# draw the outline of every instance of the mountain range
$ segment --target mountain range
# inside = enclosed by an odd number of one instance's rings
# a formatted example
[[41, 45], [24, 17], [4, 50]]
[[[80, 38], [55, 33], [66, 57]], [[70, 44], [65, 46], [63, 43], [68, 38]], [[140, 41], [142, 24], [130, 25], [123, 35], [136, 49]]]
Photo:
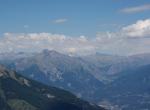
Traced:
[[30, 79], [24, 77], [13, 71], [11, 71], [2, 66], [0, 66], [0, 109], [3, 110], [105, 110], [99, 106], [95, 105], [96, 104], [89, 103], [78, 98], [69, 92], [68, 92], [64, 90], [49, 86], [46, 86], [40, 83]]
[[[142, 54], [129, 56], [125, 56], [111, 55], [97, 53], [92, 55], [84, 56], [70, 56], [59, 53], [55, 51], [43, 50], [42, 52], [29, 54], [25, 53], [16, 53], [10, 54], [6, 53], [6, 55], [0, 55], [0, 63], [6, 66], [11, 69], [15, 70], [24, 76], [35, 80], [48, 85], [53, 86], [67, 90], [73, 93], [78, 97], [98, 104], [107, 106], [109, 109], [120, 110], [129, 110], [130, 108], [138, 110], [144, 110], [150, 108], [148, 103], [149, 101], [147, 97], [150, 95], [148, 91], [149, 86], [148, 80], [144, 79], [150, 76], [149, 71], [150, 58], [150, 54], [146, 53], [147, 54]], [[142, 83], [143, 79], [147, 81], [147, 85]], [[142, 87], [143, 89], [139, 88]], [[136, 95], [135, 93], [136, 90]]]

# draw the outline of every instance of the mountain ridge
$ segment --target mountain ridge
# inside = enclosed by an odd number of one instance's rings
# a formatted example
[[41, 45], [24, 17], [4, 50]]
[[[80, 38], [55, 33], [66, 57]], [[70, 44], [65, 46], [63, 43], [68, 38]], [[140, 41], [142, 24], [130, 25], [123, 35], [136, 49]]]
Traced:
[[104, 110], [104, 109], [100, 107], [93, 104], [89, 104], [89, 103], [78, 98], [69, 92], [68, 92], [64, 90], [53, 87], [49, 87], [42, 84], [38, 82], [28, 79], [25, 78], [13, 71], [11, 71], [1, 66], [0, 67], [0, 74], [2, 74], [0, 78], [0, 104], [1, 110], [45, 110], [67, 110], [65, 109], [72, 110], [84, 110], [82, 109], [89, 110]]
[[[126, 82], [123, 82], [124, 79], [123, 80], [119, 80], [120, 78], [130, 76], [134, 79], [136, 78], [131, 75], [134, 70], [138, 70], [143, 66], [149, 65], [150, 63], [150, 58], [149, 54], [144, 55], [146, 54], [125, 57], [106, 55], [96, 55], [85, 57], [77, 57], [64, 55], [60, 53], [53, 51], [45, 50], [45, 52], [38, 53], [35, 55], [31, 57], [18, 59], [13, 61], [11, 61], [6, 64], [2, 63], [10, 68], [15, 70], [25, 76], [41, 82], [48, 85], [52, 85], [59, 88], [62, 88], [69, 91], [74, 93], [77, 96], [86, 100], [100, 104], [107, 104], [113, 106], [118, 106], [113, 110], [121, 110], [117, 108], [122, 107], [127, 105], [135, 107], [135, 103], [131, 102], [130, 101], [131, 105], [125, 101], [130, 100], [130, 97], [124, 97], [116, 98], [119, 97], [121, 93], [120, 91], [124, 91], [126, 93], [123, 95], [128, 95], [128, 91], [132, 92], [134, 92], [129, 89], [127, 85], [125, 86], [120, 84], [126, 84], [127, 81], [131, 82], [128, 77]], [[141, 74], [145, 71], [143, 69], [143, 72], [137, 74], [139, 74], [143, 76], [146, 74]], [[142, 84], [139, 79], [139, 83], [136, 80], [137, 84], [141, 84]], [[134, 89], [138, 92], [141, 91], [138, 89]], [[146, 97], [147, 95], [143, 94], [142, 95]], [[113, 86], [115, 85], [119, 85], [117, 87]], [[121, 102], [119, 104], [117, 100]], [[138, 100], [138, 95], [136, 97]], [[130, 86], [133, 85], [129, 84]], [[139, 99], [142, 100], [140, 97]], [[112, 86], [113, 88], [110, 87]], [[135, 87], [130, 87], [133, 88]]]

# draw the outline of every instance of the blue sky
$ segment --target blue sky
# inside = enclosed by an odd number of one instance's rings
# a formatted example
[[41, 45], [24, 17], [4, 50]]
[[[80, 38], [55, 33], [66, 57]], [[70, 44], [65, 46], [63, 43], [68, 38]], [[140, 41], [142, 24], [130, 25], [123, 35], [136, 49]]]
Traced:
[[[60, 33], [75, 36], [81, 35], [85, 35], [90, 37], [95, 36], [98, 31], [114, 31], [123, 25], [127, 25], [128, 24], [133, 23], [139, 19], [145, 19], [149, 17], [150, 15], [150, 9], [149, 11], [145, 11], [141, 13], [128, 14], [126, 13], [121, 13], [120, 10], [124, 8], [137, 6], [144, 5], [150, 3], [150, 1], [148, 0], [0, 0], [0, 31], [1, 33], [10, 32], [16, 33], [25, 32], [43, 32]], [[66, 22], [62, 23], [53, 23], [53, 21], [58, 19], [66, 19]]]
[[97, 52], [104, 53], [124, 55], [128, 55], [144, 53], [150, 53], [150, 48], [149, 50], [150, 42], [150, 0], [0, 0], [0, 52], [4, 52], [9, 51], [9, 52], [28, 51], [32, 52], [35, 51], [40, 51], [46, 48], [51, 50], [55, 50], [63, 53], [79, 55], [83, 55], [92, 54]]

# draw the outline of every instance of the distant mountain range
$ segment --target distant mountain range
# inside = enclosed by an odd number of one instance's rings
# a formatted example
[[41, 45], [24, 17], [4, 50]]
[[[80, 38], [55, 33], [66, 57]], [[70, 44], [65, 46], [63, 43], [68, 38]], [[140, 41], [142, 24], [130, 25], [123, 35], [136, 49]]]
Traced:
[[[79, 97], [84, 98], [87, 100], [94, 100], [96, 99], [92, 97], [96, 94], [99, 94], [100, 89], [103, 88], [104, 84], [97, 79], [96, 77], [91, 74], [93, 72], [92, 67], [90, 69], [90, 65], [80, 58], [72, 57], [65, 55], [59, 53], [55, 51], [51, 51], [45, 50], [43, 52], [35, 54], [34, 56], [24, 57], [20, 57], [17, 59], [12, 57], [12, 60], [9, 58], [1, 60], [1, 63], [10, 68], [20, 73], [24, 76], [28, 77], [41, 82], [45, 84], [54, 86], [68, 90], [74, 93]], [[21, 55], [24, 56], [26, 55]]]
[[[131, 101], [129, 93], [133, 95], [134, 92], [129, 89], [129, 85], [134, 87], [130, 88], [138, 88], [138, 85], [141, 86], [147, 90], [148, 86], [140, 85], [142, 83], [140, 78], [134, 77], [138, 71], [139, 76], [146, 77], [150, 74], [148, 67], [150, 63], [150, 54], [144, 54], [129, 56], [124, 56], [110, 55], [102, 54], [98, 53], [93, 55], [78, 57], [65, 55], [55, 51], [43, 50], [42, 52], [29, 54], [30, 53], [16, 53], [10, 54], [12, 53], [0, 54], [0, 63], [6, 66], [11, 69], [15, 70], [24, 76], [28, 77], [48, 85], [50, 85], [67, 90], [74, 93], [77, 96], [92, 102], [101, 103], [99, 104], [108, 105], [115, 110], [122, 108], [122, 110], [128, 110], [132, 107], [134, 109], [139, 110], [145, 109], [148, 106], [145, 106], [145, 101], [141, 104], [140, 100], [148, 100], [144, 99], [147, 95], [142, 99], [137, 96], [143, 95], [145, 92], [144, 89], [137, 89], [137, 93], [135, 97]], [[120, 97], [124, 95], [122, 95], [121, 90], [127, 97]], [[128, 84], [123, 82], [125, 77], [126, 82], [130, 82]], [[139, 98], [140, 102], [137, 102], [138, 97]], [[144, 68], [141, 72], [141, 68]], [[134, 103], [136, 103], [140, 106], [138, 106]], [[140, 109], [136, 108], [136, 106], [140, 108]], [[132, 103], [130, 101], [136, 102]], [[132, 80], [130, 79], [132, 76]]]
[[0, 66], [0, 110], [104, 110], [104, 109], [98, 106], [91, 103], [89, 103], [78, 98], [72, 94], [68, 92], [61, 89], [58, 89], [54, 87], [46, 86], [42, 84], [32, 80], [26, 78], [20, 75], [13, 71], [11, 71], [7, 69], [2, 66]]
[[113, 104], [118, 105], [120, 105], [121, 110], [149, 110], [150, 108], [150, 64], [148, 65], [142, 66], [138, 68], [130, 70], [126, 70], [126, 71], [119, 73], [123, 75], [111, 83], [106, 86], [105, 88], [105, 92], [102, 99], [104, 99], [110, 102], [113, 102]]

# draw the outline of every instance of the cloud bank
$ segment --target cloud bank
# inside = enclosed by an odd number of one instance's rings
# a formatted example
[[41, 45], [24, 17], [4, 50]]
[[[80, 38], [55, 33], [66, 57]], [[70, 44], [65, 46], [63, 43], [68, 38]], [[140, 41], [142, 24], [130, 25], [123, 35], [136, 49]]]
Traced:
[[150, 37], [150, 19], [145, 19], [147, 20], [140, 20], [136, 22], [136, 23], [123, 28], [124, 29], [122, 29], [127, 36], [132, 37]]
[[124, 13], [130, 13], [128, 14], [132, 13], [136, 13], [139, 12], [146, 11], [150, 10], [150, 4], [145, 4], [147, 5], [144, 5], [132, 7], [125, 8], [121, 10], [120, 11]]
[[81, 36], [73, 37], [65, 35], [60, 34], [44, 33], [6, 33], [1, 37], [0, 38], [0, 52], [21, 52], [19, 51], [28, 52], [38, 52], [43, 50], [44, 49], [55, 50], [62, 53], [76, 55], [84, 55], [93, 54], [97, 52], [103, 53], [116, 54], [123, 55], [127, 55], [150, 52], [149, 45], [150, 47], [150, 19], [145, 19], [147, 20], [140, 20], [133, 24], [124, 27], [116, 32], [98, 32], [96, 36], [94, 37], [89, 38], [85, 36]]

